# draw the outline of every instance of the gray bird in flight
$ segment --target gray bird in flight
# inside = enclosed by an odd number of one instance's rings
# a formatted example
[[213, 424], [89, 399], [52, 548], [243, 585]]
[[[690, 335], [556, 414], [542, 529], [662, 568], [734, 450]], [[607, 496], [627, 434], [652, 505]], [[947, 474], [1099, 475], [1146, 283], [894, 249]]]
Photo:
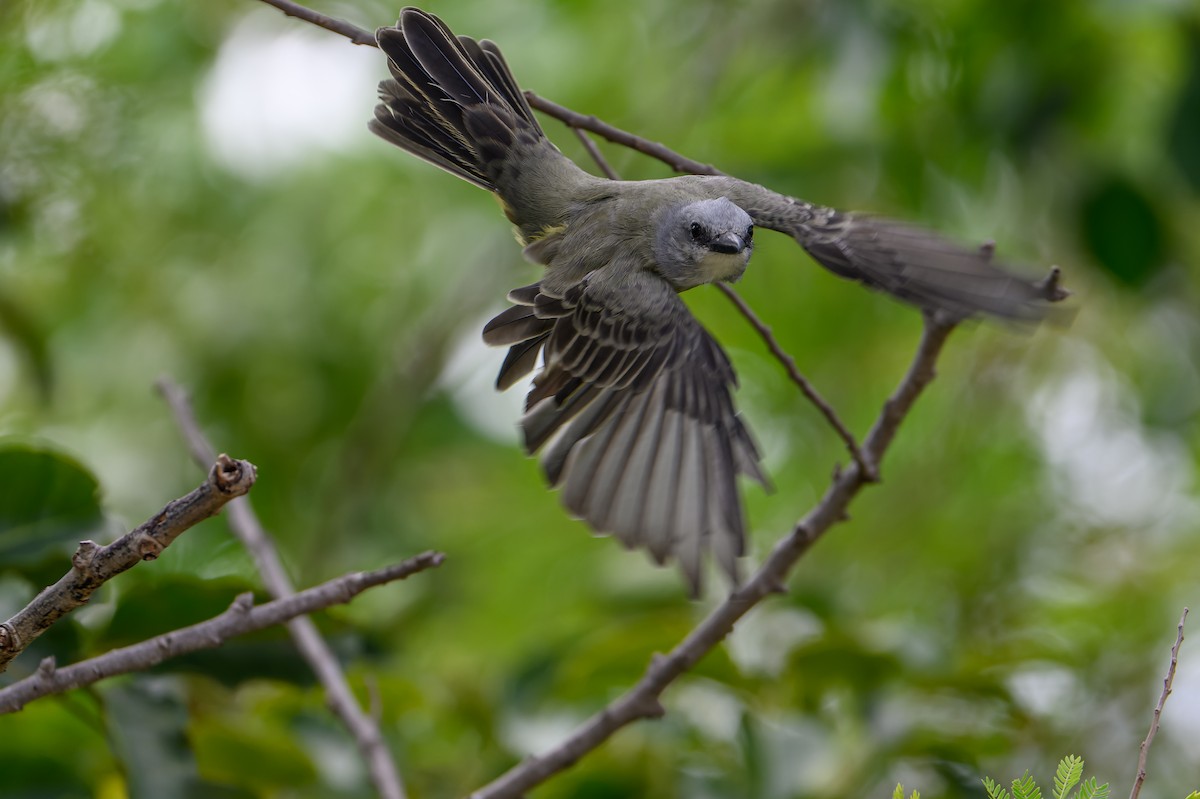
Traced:
[[510, 347], [496, 383], [502, 391], [530, 373], [543, 356], [520, 423], [527, 453], [539, 452], [545, 474], [568, 510], [600, 533], [612, 533], [628, 547], [644, 547], [659, 564], [676, 559], [694, 596], [700, 592], [703, 554], [709, 549], [736, 586], [737, 563], [745, 548], [746, 522], [735, 478], [740, 474], [766, 484], [757, 447], [733, 405], [734, 370], [720, 346], [689, 312], [677, 293], [705, 283], [738, 281], [750, 261], [755, 225], [791, 234], [823, 267], [921, 307], [963, 318], [980, 312], [1018, 319], [1038, 319], [1044, 314], [1044, 289], [993, 266], [986, 254], [954, 245], [918, 227], [818, 206], [730, 177], [690, 176], [641, 181], [611, 181], [584, 172], [549, 142], [495, 43], [454, 35], [439, 18], [415, 8], [405, 8], [397, 25], [375, 33], [393, 76], [379, 84], [380, 100], [369, 128], [378, 136], [497, 196], [530, 260], [547, 268], [540, 282], [508, 292], [512, 306], [487, 323], [482, 334], [487, 344]]

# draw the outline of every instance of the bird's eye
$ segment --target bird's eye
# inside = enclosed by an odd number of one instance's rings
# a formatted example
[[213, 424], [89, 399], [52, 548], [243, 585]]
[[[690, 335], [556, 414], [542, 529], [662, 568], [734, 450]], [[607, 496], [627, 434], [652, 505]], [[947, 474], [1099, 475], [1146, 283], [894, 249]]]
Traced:
[[693, 222], [690, 226], [690, 233], [693, 240], [700, 241], [704, 239], [704, 229], [699, 223]]
[[751, 224], [746, 230], [744, 237], [744, 243], [747, 245], [752, 244], [754, 228]]

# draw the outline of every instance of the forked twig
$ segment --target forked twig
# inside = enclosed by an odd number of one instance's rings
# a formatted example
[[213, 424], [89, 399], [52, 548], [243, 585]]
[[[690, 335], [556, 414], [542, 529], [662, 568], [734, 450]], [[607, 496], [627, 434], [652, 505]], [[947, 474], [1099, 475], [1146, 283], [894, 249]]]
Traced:
[[232, 459], [223, 454], [210, 459], [214, 462], [204, 482], [186, 495], [170, 502], [146, 522], [106, 546], [101, 546], [90, 540], [81, 541], [71, 560], [71, 568], [57, 582], [41, 591], [26, 607], [0, 625], [0, 672], [5, 671], [9, 663], [63, 616], [88, 602], [96, 590], [110, 579], [144, 561], [154, 560], [183, 533], [196, 524], [214, 515], [230, 501], [247, 493], [256, 481], [255, 467], [247, 461]]
[[718, 176], [727, 174], [712, 165], [693, 160], [674, 151], [662, 144], [623, 130], [603, 121], [592, 115], [582, 114], [538, 95], [531, 91], [524, 91], [525, 96], [532, 107], [560, 120], [572, 128], [590, 131], [613, 143], [624, 146], [654, 158], [666, 164], [679, 173]]
[[[373, 783], [382, 799], [403, 799], [405, 793], [399, 772], [377, 724], [358, 704], [334, 653], [324, 640], [312, 619], [304, 615], [289, 619], [286, 626], [299, 652], [309, 664], [325, 691], [328, 706], [352, 735], [368, 768]], [[296, 591], [270, 536], [262, 526], [248, 500], [231, 504], [229, 520], [230, 529], [253, 557], [264, 584], [273, 598], [282, 599], [295, 595]], [[189, 400], [182, 388], [167, 378], [160, 378], [156, 384], [171, 410], [195, 460], [202, 464], [212, 449], [200, 428]]]
[[0, 690], [0, 714], [15, 712], [36, 699], [86, 686], [115, 675], [145, 670], [168, 659], [197, 651], [219, 647], [231, 638], [270, 627], [337, 604], [345, 603], [369, 588], [402, 579], [421, 571], [440, 565], [444, 558], [441, 553], [427, 552], [396, 564], [374, 571], [348, 574], [285, 598], [254, 607], [251, 593], [240, 594], [227, 610], [212, 619], [172, 631], [133, 645], [112, 650], [105, 654], [59, 669], [53, 657], [45, 658], [33, 674]]

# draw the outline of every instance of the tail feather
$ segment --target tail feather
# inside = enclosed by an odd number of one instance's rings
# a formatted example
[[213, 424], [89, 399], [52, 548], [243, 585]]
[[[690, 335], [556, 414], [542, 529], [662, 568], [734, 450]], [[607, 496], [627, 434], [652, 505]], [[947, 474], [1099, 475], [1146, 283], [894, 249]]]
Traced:
[[375, 107], [375, 117], [369, 124], [369, 129], [386, 140], [443, 169], [488, 190], [494, 188], [483, 173], [471, 148], [461, 113], [443, 113], [458, 107], [444, 90], [428, 76], [414, 55], [402, 30], [397, 28], [379, 28], [376, 35], [381, 49], [387, 54], [392, 78], [379, 84], [379, 96], [382, 102]]
[[483, 57], [475, 59], [479, 65], [488, 67], [485, 72], [496, 87], [501, 89], [512, 108], [518, 111], [522, 118], [539, 135], [545, 135], [524, 93], [516, 82], [507, 63], [497, 45], [488, 39], [477, 43], [467, 37], [460, 37], [461, 42], [464, 38], [480, 49]]
[[459, 40], [438, 18], [410, 8], [401, 12], [400, 27], [413, 55], [433, 82], [461, 107], [486, 103], [496, 93], [470, 61], [468, 53]]
[[483, 175], [478, 174], [477, 162], [466, 143], [465, 135], [449, 126], [443, 117], [428, 113], [429, 101], [394, 80], [380, 83], [379, 94], [384, 102], [376, 107], [374, 119], [369, 122], [369, 129], [386, 140], [419, 157], [487, 189], [492, 188]]
[[496, 45], [454, 35], [439, 18], [414, 8], [403, 9], [397, 26], [377, 30], [377, 42], [388, 57], [392, 79], [381, 82], [378, 93], [381, 101], [369, 126], [372, 131], [388, 141], [457, 176], [490, 191], [496, 191], [505, 160], [515, 143], [545, 138], [542, 131]]

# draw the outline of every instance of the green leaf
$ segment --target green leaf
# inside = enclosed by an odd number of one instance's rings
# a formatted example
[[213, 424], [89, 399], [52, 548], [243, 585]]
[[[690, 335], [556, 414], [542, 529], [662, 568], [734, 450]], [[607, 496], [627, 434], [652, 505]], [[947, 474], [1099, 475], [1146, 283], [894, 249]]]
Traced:
[[1082, 758], [1072, 755], [1067, 755], [1059, 762], [1054, 780], [1054, 789], [1053, 793], [1054, 799], [1066, 799], [1070, 791], [1081, 779], [1084, 763]]
[[982, 781], [988, 794], [989, 799], [1010, 799], [1010, 793], [1002, 786], [989, 777], [984, 777]]
[[1108, 799], [1110, 790], [1108, 782], [1102, 785], [1097, 785], [1097, 780], [1094, 776], [1082, 782], [1078, 795], [1080, 799]]
[[897, 783], [893, 792], [892, 799], [904, 799], [904, 790], [901, 784]]
[[1012, 784], [1012, 791], [1013, 799], [1041, 799], [1041, 790], [1027, 770], [1022, 778], [1014, 780]]
[[1185, 799], [1200, 799], [1200, 790], [1197, 790], [1190, 793]]
[[98, 497], [98, 483], [95, 477], [76, 461], [60, 453], [24, 444], [0, 445], [0, 562], [10, 566], [35, 564], [52, 551], [60, 550], [94, 534], [102, 525], [102, 515]]

